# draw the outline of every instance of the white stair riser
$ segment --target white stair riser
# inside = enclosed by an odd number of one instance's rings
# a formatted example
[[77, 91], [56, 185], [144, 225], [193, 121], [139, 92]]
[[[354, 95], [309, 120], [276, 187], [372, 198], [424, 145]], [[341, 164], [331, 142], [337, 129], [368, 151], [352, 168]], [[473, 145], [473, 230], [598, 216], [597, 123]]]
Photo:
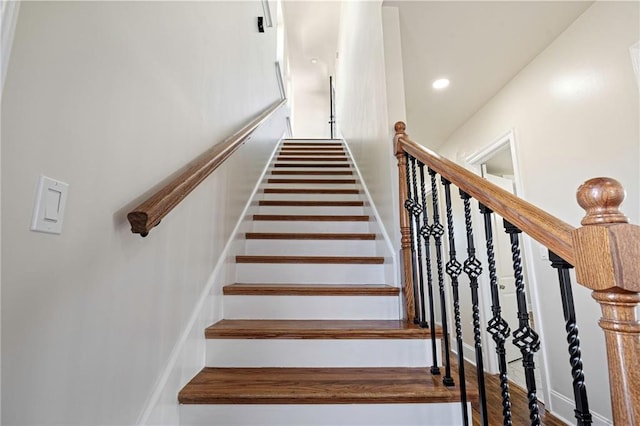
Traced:
[[224, 319], [319, 319], [336, 320], [341, 319], [345, 320], [370, 319], [399, 319], [399, 299], [395, 296], [225, 296], [223, 300]]
[[[452, 402], [450, 403], [410, 404], [352, 404], [330, 405], [323, 404], [315, 405], [264, 405], [260, 404], [250, 405], [180, 405], [181, 426], [303, 426], [447, 426], [463, 424], [460, 403]], [[470, 402], [467, 407], [471, 412]]]
[[294, 232], [317, 233], [321, 232], [328, 233], [369, 233], [369, 222], [363, 221], [295, 221], [280, 220], [278, 221], [263, 220], [258, 220], [253, 222], [253, 232]]
[[430, 340], [416, 339], [371, 339], [367, 340], [351, 339], [326, 340], [300, 339], [291, 340], [279, 339], [207, 339], [206, 366], [213, 367], [318, 367], [426, 367], [432, 365]]
[[376, 248], [376, 240], [347, 240], [343, 241], [337, 240], [246, 240], [246, 253], [249, 255], [280, 255], [321, 256], [375, 256]]
[[364, 215], [364, 208], [360, 206], [258, 206], [258, 214], [292, 215]]
[[265, 182], [263, 185], [263, 188], [284, 188], [307, 189], [337, 189], [341, 190], [343, 189], [348, 190], [357, 189], [357, 185], [355, 184], [328, 183], [269, 183]]
[[377, 265], [347, 264], [272, 264], [250, 263], [237, 264], [236, 271], [237, 282], [244, 283], [320, 284], [390, 284], [385, 282], [385, 275], [384, 264]]

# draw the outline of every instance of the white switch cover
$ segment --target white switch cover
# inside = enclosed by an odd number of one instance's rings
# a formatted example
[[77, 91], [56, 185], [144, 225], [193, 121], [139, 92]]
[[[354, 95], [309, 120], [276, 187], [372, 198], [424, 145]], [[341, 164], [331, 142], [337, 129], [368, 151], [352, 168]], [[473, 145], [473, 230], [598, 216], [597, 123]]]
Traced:
[[68, 184], [41, 175], [38, 185], [34, 209], [32, 219], [31, 230], [41, 232], [57, 234], [61, 234], [65, 207], [68, 190]]

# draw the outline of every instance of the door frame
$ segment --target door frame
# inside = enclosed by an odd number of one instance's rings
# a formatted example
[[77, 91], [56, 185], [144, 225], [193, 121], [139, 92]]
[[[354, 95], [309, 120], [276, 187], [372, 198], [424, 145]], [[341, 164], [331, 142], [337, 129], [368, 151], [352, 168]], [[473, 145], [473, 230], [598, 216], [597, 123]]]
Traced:
[[[532, 239], [524, 234], [520, 241], [524, 265], [530, 265], [524, 268], [523, 274], [527, 283], [529, 283], [530, 303], [534, 316], [536, 331], [539, 335], [541, 346], [537, 354], [538, 366], [542, 383], [537, 386], [542, 392], [541, 402], [550, 401], [548, 361], [545, 345], [544, 331], [542, 327], [541, 295], [538, 290], [538, 283], [534, 268], [534, 261]], [[510, 129], [479, 150], [465, 158], [465, 167], [481, 176], [481, 166], [493, 156], [507, 147], [510, 149], [513, 168], [513, 178], [516, 195], [521, 198], [525, 198], [525, 193], [520, 176], [520, 170], [517, 150], [515, 129]], [[498, 374], [498, 363], [495, 354], [495, 343], [486, 328], [482, 332], [484, 355], [488, 362], [484, 364], [490, 374]], [[487, 313], [486, 317], [490, 319], [491, 305], [491, 296], [488, 275], [483, 273], [480, 277], [480, 301], [483, 305], [483, 311]], [[476, 238], [483, 238], [484, 232], [482, 225], [483, 218], [480, 212], [476, 211], [475, 215], [476, 233]], [[481, 251], [483, 256], [486, 261], [486, 253]]]

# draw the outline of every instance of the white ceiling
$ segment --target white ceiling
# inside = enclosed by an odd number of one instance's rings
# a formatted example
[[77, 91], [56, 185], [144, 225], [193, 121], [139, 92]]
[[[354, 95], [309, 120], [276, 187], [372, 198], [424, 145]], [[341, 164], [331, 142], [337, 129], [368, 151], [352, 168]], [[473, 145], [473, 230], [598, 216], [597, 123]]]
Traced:
[[[455, 130], [477, 111], [594, 2], [588, 1], [384, 1], [383, 6], [399, 7], [408, 131], [416, 141], [436, 149]], [[297, 88], [312, 91], [326, 91], [328, 77], [333, 71], [337, 49], [341, 1], [288, 1], [284, 0], [283, 8], [287, 30], [287, 38], [291, 75]], [[452, 81], [448, 89], [438, 92], [431, 88], [432, 81], [444, 75]], [[311, 58], [318, 58], [318, 64], [311, 64]]]
[[[297, 91], [328, 93], [328, 81], [330, 75], [334, 75], [335, 63], [335, 56], [338, 49], [338, 41], [341, 5], [341, 1], [291, 1], [283, 0], [283, 14], [286, 27], [287, 46], [290, 72]], [[314, 64], [310, 61], [315, 58], [318, 61]]]

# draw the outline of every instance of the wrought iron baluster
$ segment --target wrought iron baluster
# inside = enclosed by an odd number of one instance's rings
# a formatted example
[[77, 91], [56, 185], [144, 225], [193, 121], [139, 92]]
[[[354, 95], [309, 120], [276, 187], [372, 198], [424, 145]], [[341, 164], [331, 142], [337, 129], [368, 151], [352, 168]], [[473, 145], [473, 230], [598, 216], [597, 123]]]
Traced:
[[[417, 259], [416, 257], [418, 279], [417, 286], [418, 284], [416, 303], [416, 314], [420, 327], [427, 328], [428, 324], [426, 317], [424, 291], [424, 278], [423, 267], [422, 246], [420, 243], [420, 231], [421, 227], [420, 222], [420, 216], [423, 211], [423, 205], [419, 203], [416, 170], [416, 159], [412, 156], [411, 159], [412, 186], [414, 197], [414, 201], [411, 213], [414, 221], [414, 225], [416, 242], [416, 247]], [[416, 286], [416, 282], [414, 280], [414, 286]]]
[[[407, 191], [407, 197], [404, 204], [405, 209], [408, 211], [409, 217], [410, 238], [411, 244], [411, 257], [412, 277], [413, 285], [414, 303], [418, 303], [418, 296], [416, 282], [416, 272], [415, 249], [415, 236], [412, 216], [413, 218], [413, 211], [415, 202], [413, 198], [412, 191], [410, 165], [410, 159], [414, 158], [405, 152]], [[418, 314], [418, 309], [414, 307], [414, 313], [407, 313], [408, 317], [412, 314], [414, 315], [413, 322], [417, 324], [419, 323]]]
[[437, 341], [435, 325], [435, 317], [433, 295], [433, 283], [430, 242], [431, 231], [428, 222], [428, 218], [425, 181], [424, 164], [419, 161], [419, 168], [421, 184], [421, 202], [423, 206], [423, 225], [420, 229], [420, 234], [423, 238], [425, 252], [427, 275], [427, 283], [428, 299], [431, 330], [432, 360], [431, 373], [435, 375], [440, 375], [440, 370], [438, 364]]
[[438, 201], [438, 189], [436, 179], [436, 172], [429, 168], [428, 171], [431, 178], [433, 217], [433, 224], [430, 229], [435, 242], [436, 252], [436, 259], [438, 279], [441, 313], [441, 319], [443, 334], [443, 343], [444, 347], [443, 354], [444, 358], [445, 374], [443, 377], [443, 384], [446, 386], [454, 386], [454, 381], [451, 376], [450, 353], [450, 348], [447, 313], [446, 298], [444, 283], [443, 261], [442, 252], [442, 237], [444, 233], [444, 229], [440, 221]]
[[450, 188], [451, 182], [442, 176], [441, 181], [444, 186], [446, 209], [448, 235], [449, 255], [449, 260], [446, 265], [446, 271], [450, 278], [453, 296], [454, 314], [455, 327], [457, 344], [458, 360], [459, 382], [461, 398], [461, 405], [463, 417], [463, 424], [468, 424], [468, 413], [466, 393], [466, 388], [463, 347], [459, 295], [459, 288], [458, 277], [462, 271], [462, 265], [456, 260], [456, 252], [453, 219], [451, 193]]
[[486, 393], [484, 378], [484, 366], [482, 350], [478, 287], [478, 278], [482, 272], [482, 267], [475, 254], [476, 253], [473, 235], [473, 228], [470, 204], [470, 196], [460, 188], [459, 192], [464, 204], [465, 224], [468, 257], [463, 264], [463, 271], [469, 276], [472, 302], [473, 322], [476, 369], [480, 403], [480, 423], [485, 426], [488, 425]]
[[589, 408], [581, 355], [580, 344], [578, 333], [571, 282], [569, 271], [573, 266], [551, 251], [549, 251], [549, 257], [552, 267], [557, 270], [559, 280], [565, 324], [567, 335], [567, 341], [569, 345], [569, 360], [572, 370], [574, 396], [576, 407], [574, 411], [578, 426], [587, 426], [592, 424], [592, 417], [590, 413]]
[[538, 351], [540, 347], [539, 337], [535, 331], [530, 326], [522, 269], [522, 262], [518, 236], [522, 231], [504, 219], [504, 228], [510, 239], [515, 282], [518, 311], [519, 327], [513, 334], [513, 342], [515, 346], [519, 348], [523, 356], [522, 361], [524, 369], [526, 381], [531, 424], [533, 426], [540, 425], [539, 409], [537, 398], [537, 392], [535, 380], [535, 370], [534, 353]]
[[488, 324], [487, 330], [491, 335], [496, 344], [496, 351], [498, 358], [499, 372], [503, 412], [503, 426], [512, 426], [511, 404], [508, 377], [507, 373], [508, 369], [506, 358], [505, 342], [510, 333], [510, 329], [508, 323], [501, 317], [501, 311], [495, 257], [495, 252], [493, 244], [493, 234], [491, 214], [494, 212], [482, 204], [480, 204], [480, 210], [484, 218], [484, 224], [488, 264], [492, 302], [492, 317]]

